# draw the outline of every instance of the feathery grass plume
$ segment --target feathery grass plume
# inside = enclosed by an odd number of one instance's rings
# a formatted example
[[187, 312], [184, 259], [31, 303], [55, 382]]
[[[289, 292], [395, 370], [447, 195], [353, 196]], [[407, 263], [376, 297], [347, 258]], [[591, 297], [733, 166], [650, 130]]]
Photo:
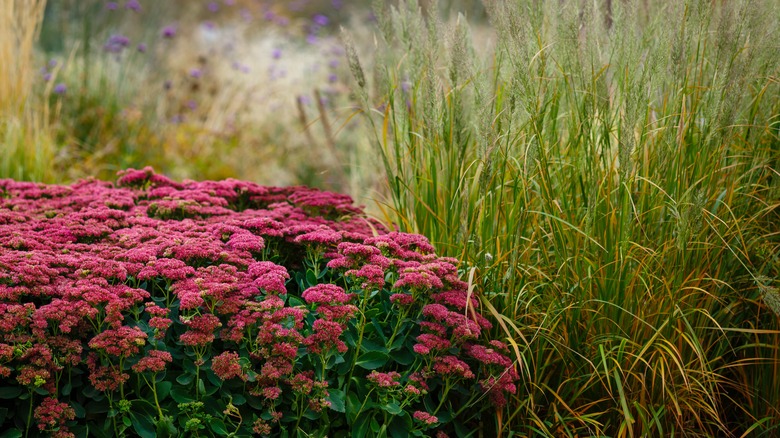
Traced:
[[357, 54], [354, 42], [349, 33], [342, 27], [342, 37], [346, 49], [350, 70], [358, 85], [361, 90], [365, 90], [366, 86], [366, 81], [364, 72]]
[[764, 276], [760, 276], [756, 279], [756, 283], [759, 289], [762, 298], [769, 308], [780, 318], [780, 290], [776, 287], [771, 285], [772, 280]]
[[[440, 36], [428, 46], [412, 47], [415, 17], [406, 16], [407, 2], [398, 6], [392, 34], [379, 49], [388, 80], [408, 81], [409, 99], [398, 92], [376, 97], [387, 104], [385, 113], [371, 115], [388, 179], [387, 215], [400, 229], [425, 233], [441, 252], [471, 261], [475, 286], [487, 291], [484, 305], [494, 311], [497, 331], [509, 341], [523, 381], [508, 410], [497, 414], [493, 432], [527, 435], [732, 436], [758, 432], [770, 434], [780, 426], [778, 380], [780, 323], [769, 307], [774, 295], [756, 287], [755, 275], [777, 278], [777, 270], [752, 253], [761, 241], [777, 249], [780, 236], [777, 193], [779, 87], [777, 62], [768, 61], [778, 51], [770, 33], [780, 30], [780, 22], [769, 14], [755, 14], [755, 3], [697, 1], [652, 3], [612, 2], [611, 12], [600, 2], [547, 2], [520, 0], [483, 2], [497, 41], [495, 50], [476, 54], [451, 43], [449, 60], [430, 52], [447, 45]], [[464, 35], [462, 19], [437, 35]], [[455, 68], [455, 53], [466, 58], [470, 73]], [[429, 62], [423, 69], [414, 64], [417, 58]], [[603, 19], [610, 12], [611, 26]]]

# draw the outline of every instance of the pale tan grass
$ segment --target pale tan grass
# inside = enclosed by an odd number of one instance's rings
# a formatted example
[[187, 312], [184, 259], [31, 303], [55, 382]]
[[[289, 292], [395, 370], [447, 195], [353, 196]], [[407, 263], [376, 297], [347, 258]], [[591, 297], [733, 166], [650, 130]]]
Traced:
[[48, 105], [44, 102], [37, 102], [32, 91], [36, 73], [34, 52], [36, 41], [40, 33], [45, 8], [46, 0], [1, 0], [0, 5], [0, 177], [11, 177], [19, 179], [47, 180], [52, 178], [53, 142], [50, 135], [48, 123]]
[[35, 43], [40, 32], [46, 0], [1, 0], [0, 5], [0, 114], [17, 116], [22, 113], [30, 95], [34, 73], [33, 56], [35, 47]]

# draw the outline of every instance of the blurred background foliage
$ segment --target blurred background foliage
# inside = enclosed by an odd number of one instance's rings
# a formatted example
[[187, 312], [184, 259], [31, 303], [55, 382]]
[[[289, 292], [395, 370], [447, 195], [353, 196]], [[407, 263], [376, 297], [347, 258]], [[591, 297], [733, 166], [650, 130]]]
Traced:
[[[304, 184], [351, 193], [365, 199], [376, 186], [376, 177], [364, 182], [366, 175], [374, 175], [359, 125], [353, 118], [356, 109], [350, 99], [338, 28], [356, 21], [371, 24], [371, 10], [365, 2], [317, 1], [180, 1], [148, 2], [89, 0], [38, 1], [46, 14], [14, 16], [30, 2], [4, 1], [10, 21], [25, 23], [31, 34], [40, 32], [39, 44], [9, 58], [24, 59], [30, 64], [16, 69], [25, 73], [27, 111], [38, 116], [37, 131], [27, 134], [46, 138], [46, 158], [20, 166], [21, 159], [10, 160], [0, 176], [51, 181], [69, 181], [89, 176], [111, 180], [118, 169], [148, 165], [177, 178], [215, 179], [233, 177], [274, 185]], [[30, 150], [33, 141], [9, 139], [14, 134], [8, 127], [4, 147], [41, 158], [45, 155]], [[12, 46], [13, 37], [2, 40]]]

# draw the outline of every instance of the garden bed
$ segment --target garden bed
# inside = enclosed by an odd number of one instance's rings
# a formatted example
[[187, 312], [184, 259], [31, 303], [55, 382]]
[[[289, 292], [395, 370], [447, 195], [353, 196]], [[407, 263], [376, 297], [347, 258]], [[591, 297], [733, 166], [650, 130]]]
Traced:
[[266, 187], [240, 180], [175, 182], [148, 169], [122, 171], [116, 184], [90, 179], [66, 187], [0, 179], [0, 427], [7, 436], [138, 435], [142, 436], [215, 435], [334, 436], [467, 434], [476, 429], [482, 414], [504, 405], [506, 393], [514, 393], [517, 376], [505, 344], [486, 337], [490, 323], [481, 315], [478, 295], [460, 278], [457, 259], [439, 257], [424, 236], [392, 232], [363, 214], [348, 196], [302, 187]]

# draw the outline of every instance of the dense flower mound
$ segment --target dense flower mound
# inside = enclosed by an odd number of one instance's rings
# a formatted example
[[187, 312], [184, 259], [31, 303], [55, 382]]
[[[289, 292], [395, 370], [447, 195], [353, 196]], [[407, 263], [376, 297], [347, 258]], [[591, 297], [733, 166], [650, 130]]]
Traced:
[[116, 184], [93, 180], [62, 186], [0, 180], [0, 428], [29, 435], [174, 436], [189, 433], [208, 436], [294, 433], [298, 430], [340, 436], [463, 434], [476, 425], [482, 412], [504, 404], [506, 393], [514, 393], [517, 374], [503, 343], [485, 338], [490, 323], [480, 315], [478, 300], [459, 277], [456, 260], [439, 257], [424, 236], [388, 232], [381, 224], [366, 218], [349, 197], [304, 187], [266, 187], [234, 180], [177, 183], [148, 169], [122, 171]]

